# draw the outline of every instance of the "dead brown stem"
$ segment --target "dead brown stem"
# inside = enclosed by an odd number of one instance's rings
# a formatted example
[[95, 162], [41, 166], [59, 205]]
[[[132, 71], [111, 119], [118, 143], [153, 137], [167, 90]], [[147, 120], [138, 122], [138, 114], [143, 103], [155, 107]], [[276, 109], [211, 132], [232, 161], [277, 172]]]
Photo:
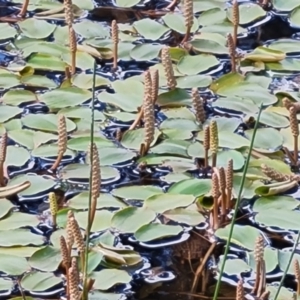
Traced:
[[22, 7], [19, 14], [22, 18], [26, 16], [24, 15], [26, 15], [29, 3], [29, 0], [24, 0]]

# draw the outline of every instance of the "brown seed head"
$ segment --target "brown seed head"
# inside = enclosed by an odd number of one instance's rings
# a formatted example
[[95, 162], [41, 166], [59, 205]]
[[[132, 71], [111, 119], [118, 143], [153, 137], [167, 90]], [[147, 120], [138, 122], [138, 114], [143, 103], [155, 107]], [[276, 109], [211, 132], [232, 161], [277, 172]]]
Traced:
[[7, 147], [7, 142], [8, 136], [7, 138], [7, 133], [5, 133], [7, 132], [3, 133], [1, 140], [0, 149], [0, 162], [3, 163], [4, 163], [6, 159]]
[[62, 261], [65, 268], [68, 269], [70, 265], [70, 260], [67, 244], [65, 239], [64, 236], [60, 236], [60, 248], [62, 256]]
[[161, 51], [161, 55], [162, 63], [167, 81], [167, 85], [170, 90], [172, 90], [176, 88], [177, 84], [176, 77], [175, 79], [173, 67], [171, 59], [169, 52], [169, 47], [165, 46], [164, 46]]
[[112, 40], [114, 44], [118, 44], [119, 40], [118, 31], [118, 25], [116, 21], [117, 20], [113, 20], [111, 24], [111, 32]]
[[296, 109], [294, 107], [290, 107], [289, 112], [290, 124], [292, 135], [295, 137], [299, 136], [299, 130], [297, 116]]
[[216, 173], [213, 173], [212, 176], [212, 195], [214, 198], [218, 198], [220, 196], [219, 185], [219, 181], [218, 177]]
[[262, 236], [260, 234], [260, 236], [256, 238], [254, 253], [255, 260], [258, 262], [258, 261], [262, 261], [264, 258], [264, 241]]
[[64, 154], [67, 149], [67, 138], [68, 140], [67, 134], [66, 121], [65, 116], [60, 114], [58, 118], [58, 151], [60, 154]]
[[233, 161], [231, 158], [228, 162], [227, 168], [226, 171], [226, 188], [230, 190], [233, 188]]
[[185, 27], [187, 28], [191, 28], [193, 25], [193, 0], [184, 0], [184, 11], [183, 13], [185, 21]]
[[155, 69], [151, 71], [151, 84], [152, 82], [151, 88], [151, 92], [152, 102], [155, 104], [157, 100], [158, 96], [159, 88], [159, 73], [157, 69]]
[[197, 88], [193, 88], [192, 91], [192, 97], [193, 105], [197, 122], [201, 124], [205, 122], [206, 118], [206, 114], [204, 108], [203, 101], [198, 92], [198, 90]]
[[58, 206], [56, 197], [55, 193], [51, 192], [50, 192], [48, 196], [49, 203], [50, 207], [50, 211], [52, 216], [56, 216], [56, 215], [58, 211]]
[[73, 9], [72, 0], [64, 0], [65, 19], [66, 23], [70, 29], [70, 27], [72, 27], [74, 19], [73, 13]]
[[210, 149], [212, 153], [216, 154], [218, 150], [219, 142], [218, 135], [218, 131], [217, 122], [214, 120], [212, 120], [210, 124], [210, 143]]
[[207, 124], [204, 128], [204, 136], [203, 145], [205, 150], [209, 150], [210, 148], [210, 128]]
[[234, 26], [238, 26], [239, 24], [239, 11], [238, 2], [237, 0], [233, 0], [232, 15], [232, 21]]

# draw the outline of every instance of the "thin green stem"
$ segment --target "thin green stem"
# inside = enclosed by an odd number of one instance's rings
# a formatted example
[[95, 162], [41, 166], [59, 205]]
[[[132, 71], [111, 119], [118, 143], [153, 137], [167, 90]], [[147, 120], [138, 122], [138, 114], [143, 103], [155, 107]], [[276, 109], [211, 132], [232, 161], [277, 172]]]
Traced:
[[[90, 230], [91, 226], [90, 221], [91, 221], [89, 217], [90, 216], [90, 212], [92, 199], [92, 192], [91, 188], [92, 178], [92, 166], [90, 162], [90, 174], [89, 181], [90, 187], [89, 191], [88, 212], [87, 217], [88, 215], [88, 223], [86, 232], [85, 237], [86, 235], [86, 243], [84, 259], [85, 259], [84, 266], [84, 272], [83, 281], [84, 279], [83, 288], [83, 292], [82, 296], [83, 300], [87, 300], [88, 298], [87, 282], [88, 256], [89, 248]], [[93, 148], [92, 146], [94, 142], [94, 114], [95, 92], [96, 70], [97, 65], [94, 61], [93, 76], [92, 94], [91, 111], [91, 123], [90, 144], [90, 158], [94, 157], [93, 156]]]
[[279, 286], [274, 297], [274, 300], [277, 300], [278, 297], [282, 286], [286, 276], [291, 264], [295, 252], [298, 244], [299, 244], [300, 236], [300, 231], [299, 231], [295, 242], [287, 265], [283, 275], [279, 284]]
[[228, 237], [225, 249], [224, 258], [221, 267], [220, 272], [216, 286], [214, 294], [213, 300], [217, 300], [220, 287], [221, 283], [222, 275], [224, 272], [225, 265], [226, 263], [226, 259], [228, 255], [229, 249], [230, 244], [237, 215], [238, 209], [242, 195], [249, 163], [251, 155], [251, 151], [252, 151], [257, 130], [263, 106], [261, 104], [259, 111], [255, 124], [253, 133], [249, 148], [249, 152], [247, 156], [243, 172], [242, 179], [235, 205], [234, 212], [230, 227], [229, 237]]

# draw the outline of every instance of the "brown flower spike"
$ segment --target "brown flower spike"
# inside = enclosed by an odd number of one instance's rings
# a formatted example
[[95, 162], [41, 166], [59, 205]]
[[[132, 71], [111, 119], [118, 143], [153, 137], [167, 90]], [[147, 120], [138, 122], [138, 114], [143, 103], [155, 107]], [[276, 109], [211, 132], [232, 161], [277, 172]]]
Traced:
[[72, 26], [71, 28], [70, 26], [69, 31], [69, 41], [71, 56], [71, 72], [70, 72], [72, 75], [75, 74], [76, 70], [76, 57], [77, 45], [76, 34]]
[[226, 192], [227, 196], [226, 205], [226, 210], [228, 211], [231, 207], [232, 190], [233, 188], [233, 161], [231, 158], [228, 162], [225, 174], [226, 176]]
[[93, 143], [92, 148], [91, 167], [92, 165], [92, 181], [90, 184], [91, 191], [92, 195], [91, 203], [91, 207], [89, 211], [90, 227], [87, 231], [88, 233], [92, 227], [92, 226], [95, 216], [97, 205], [97, 201], [100, 195], [101, 179], [100, 166], [99, 155], [97, 147], [95, 143]]
[[300, 268], [298, 259], [294, 259], [294, 270], [295, 278], [297, 282], [297, 296], [300, 296]]
[[256, 263], [256, 278], [254, 287], [252, 291], [254, 293], [259, 297], [264, 294], [266, 286], [266, 274], [264, 256], [264, 241], [262, 236], [260, 235], [256, 240], [254, 254], [255, 259]]
[[208, 152], [210, 148], [210, 128], [208, 125], [204, 127], [204, 136], [203, 145], [205, 153], [204, 160], [205, 160], [204, 162], [205, 166], [204, 166], [206, 170], [208, 167]]
[[2, 136], [0, 146], [0, 186], [5, 186], [5, 178], [4, 174], [5, 172], [4, 168], [5, 168], [4, 164], [6, 159], [7, 149], [7, 133], [5, 132]]
[[219, 228], [218, 211], [219, 213], [219, 198], [220, 194], [219, 189], [219, 181], [218, 177], [216, 173], [213, 173], [212, 176], [212, 191], [211, 193], [214, 200], [213, 211], [213, 229], [216, 230]]
[[298, 161], [298, 144], [299, 130], [297, 117], [297, 113], [295, 108], [294, 107], [290, 107], [289, 110], [289, 115], [291, 131], [294, 139], [294, 149], [293, 153], [294, 165], [296, 165]]
[[193, 26], [193, 0], [184, 0], [183, 5], [183, 13], [185, 21], [186, 33], [182, 41], [182, 45], [183, 44], [189, 40], [192, 26]]
[[217, 159], [217, 155], [219, 143], [218, 134], [218, 129], [217, 124], [215, 120], [212, 120], [210, 124], [209, 131], [211, 132], [209, 133], [210, 139], [210, 149], [212, 153], [212, 167], [216, 167]]
[[239, 24], [239, 9], [238, 2], [237, 0], [233, 0], [232, 13], [233, 30], [233, 34], [232, 39], [233, 37], [233, 43], [234, 51], [236, 51], [237, 43], [238, 28]]
[[161, 51], [161, 55], [162, 63], [167, 81], [167, 85], [169, 89], [169, 90], [173, 90], [176, 88], [177, 84], [176, 77], [175, 79], [174, 72], [172, 62], [169, 52], [169, 47], [165, 46], [164, 46]]
[[64, 115], [59, 115], [58, 120], [58, 155], [56, 160], [53, 165], [52, 164], [51, 170], [56, 170], [60, 163], [66, 150], [67, 150], [67, 135], [66, 120]]
[[64, 0], [64, 5], [65, 19], [66, 23], [70, 29], [73, 25], [74, 18], [73, 13], [73, 9], [72, 0]]
[[200, 96], [197, 88], [193, 88], [192, 91], [192, 99], [193, 107], [195, 111], [195, 114], [197, 122], [200, 124], [204, 123], [206, 119], [206, 115], [204, 107], [202, 98]]
[[159, 89], [159, 73], [157, 69], [155, 69], [150, 72], [151, 76], [151, 96], [154, 106], [157, 101]]
[[77, 271], [72, 268], [74, 267], [70, 267], [68, 272], [69, 276], [70, 286], [69, 290], [70, 292], [70, 299], [75, 300], [80, 300], [80, 295], [79, 286], [78, 288], [79, 283], [76, 279], [76, 275], [75, 272]]
[[236, 53], [234, 41], [232, 36], [229, 32], [229, 34], [227, 34], [227, 43], [229, 51], [229, 53], [231, 60], [231, 71], [232, 73], [236, 73]]
[[113, 20], [111, 24], [111, 33], [113, 44], [113, 69], [114, 71], [117, 70], [118, 54], [118, 44], [119, 40], [118, 29], [118, 25], [116, 21], [117, 20]]
[[145, 148], [145, 152], [142, 154], [145, 155], [148, 151], [150, 147], [150, 146], [154, 139], [155, 129], [155, 125], [154, 104], [152, 99], [153, 99], [151, 91], [152, 90], [151, 83], [151, 76], [149, 71], [148, 70], [145, 74], [145, 80], [144, 101], [143, 105], [144, 111], [144, 119], [145, 137], [144, 142]]
[[70, 293], [69, 290], [70, 285], [69, 274], [68, 270], [70, 266], [70, 258], [68, 249], [66, 241], [64, 237], [65, 236], [60, 236], [60, 248], [62, 256], [62, 264], [65, 270], [66, 274], [66, 282], [67, 280], [66, 288], [67, 298], [68, 298]]
[[245, 298], [244, 299], [244, 294], [243, 281], [241, 280], [240, 279], [237, 285], [236, 292], [236, 300], [244, 300]]

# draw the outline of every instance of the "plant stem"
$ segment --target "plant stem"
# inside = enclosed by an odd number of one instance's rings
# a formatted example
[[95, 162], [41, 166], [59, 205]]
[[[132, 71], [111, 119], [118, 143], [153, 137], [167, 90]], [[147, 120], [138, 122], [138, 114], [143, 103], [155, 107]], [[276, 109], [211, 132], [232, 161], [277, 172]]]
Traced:
[[294, 151], [293, 155], [295, 164], [296, 167], [298, 160], [298, 136], [294, 136]]
[[291, 264], [291, 263], [293, 259], [294, 254], [299, 243], [300, 237], [300, 231], [299, 231], [295, 242], [287, 265], [283, 275], [282, 274], [281, 280], [279, 284], [279, 286], [276, 293], [274, 297], [274, 300], [277, 300], [278, 296], [279, 296], [280, 290], [283, 285], [283, 283], [284, 281]]
[[233, 216], [231, 223], [229, 235], [228, 240], [227, 240], [225, 249], [224, 258], [222, 263], [218, 280], [216, 286], [213, 298], [213, 300], [217, 300], [221, 284], [222, 275], [224, 272], [227, 257], [229, 252], [229, 248], [231, 240], [233, 233], [234, 226], [237, 215], [238, 209], [242, 195], [243, 190], [246, 178], [248, 167], [250, 161], [251, 153], [253, 147], [256, 134], [263, 106], [261, 104], [259, 111], [255, 124], [253, 134], [249, 148], [249, 152], [244, 167], [242, 179], [238, 195], [235, 205], [235, 208]]
[[27, 9], [29, 4], [29, 0], [24, 0], [21, 10], [19, 14], [21, 17], [25, 17], [26, 13], [27, 13]]
[[[91, 224], [90, 223], [91, 221], [89, 217], [91, 212], [92, 194], [91, 184], [92, 180], [92, 167], [90, 164], [90, 175], [89, 179], [90, 187], [89, 191], [88, 212], [88, 224], [86, 234], [86, 242], [85, 253], [84, 258], [85, 258], [83, 282], [83, 291], [82, 298], [83, 300], [87, 300], [88, 299], [87, 274], [88, 260], [89, 240]], [[92, 146], [94, 142], [94, 112], [95, 94], [95, 90], [96, 68], [96, 62], [94, 62], [93, 77], [92, 95], [91, 110], [91, 124], [90, 143], [91, 147], [90, 151], [90, 157], [93, 157], [93, 148]]]
[[60, 163], [63, 157], [64, 153], [59, 153], [56, 160], [53, 164], [51, 168], [49, 169], [53, 171], [56, 170]]

